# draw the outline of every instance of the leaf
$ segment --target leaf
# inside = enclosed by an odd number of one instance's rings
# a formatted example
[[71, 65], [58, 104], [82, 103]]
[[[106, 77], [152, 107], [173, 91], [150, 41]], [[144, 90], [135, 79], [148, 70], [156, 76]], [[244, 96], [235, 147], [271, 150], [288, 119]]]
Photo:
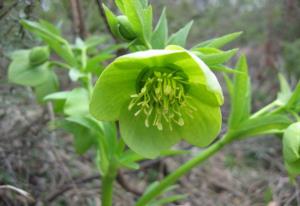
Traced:
[[233, 82], [232, 81], [227, 74], [223, 73], [223, 76], [226, 83], [227, 89], [231, 100], [233, 98], [234, 92]]
[[291, 124], [285, 131], [283, 137], [283, 157], [285, 162], [285, 166], [291, 178], [293, 178], [300, 174], [300, 122], [298, 122]]
[[285, 131], [283, 137], [283, 152], [284, 160], [289, 163], [291, 163], [300, 160], [300, 122], [296, 122], [298, 123], [291, 124]]
[[294, 111], [299, 113], [300, 111], [300, 81], [299, 81], [289, 100], [287, 104], [286, 105], [287, 108], [294, 110]]
[[84, 126], [75, 121], [72, 121], [72, 117], [69, 117], [69, 119], [62, 120], [57, 122], [56, 125], [58, 127], [63, 129], [72, 134], [73, 134], [74, 138], [74, 147], [77, 153], [80, 154], [84, 154], [90, 147], [96, 143], [97, 134], [95, 133], [87, 127]]
[[65, 91], [61, 92], [57, 92], [50, 94], [46, 95], [43, 100], [46, 101], [51, 101], [53, 104], [55, 113], [63, 113], [64, 109], [65, 102], [68, 97], [68, 94], [71, 92], [69, 91]]
[[180, 46], [185, 47], [188, 35], [193, 24], [193, 21], [190, 21], [190, 22], [178, 31], [176, 33], [172, 34], [170, 38], [169, 39], [167, 44], [170, 45], [176, 45]]
[[43, 64], [38, 66], [34, 66], [30, 65], [29, 58], [29, 56], [30, 50], [23, 50], [16, 53], [12, 54], [17, 56], [12, 57], [13, 59], [8, 69], [8, 77], [9, 81], [18, 84], [26, 86], [37, 86], [41, 84], [46, 81], [49, 75], [50, 77], [51, 73], [51, 72], [48, 67], [48, 63]]
[[286, 105], [288, 102], [291, 96], [292, 92], [290, 87], [287, 81], [283, 75], [281, 74], [278, 75], [278, 76], [280, 84], [280, 91], [277, 96], [277, 102], [282, 105]]
[[71, 91], [60, 91], [62, 92], [58, 92], [50, 94], [44, 97], [45, 102], [46, 101], [55, 100], [65, 100], [67, 99], [70, 92]]
[[151, 40], [151, 44], [154, 50], [155, 49], [164, 49], [166, 46], [167, 41], [168, 37], [168, 27], [166, 15], [166, 9], [164, 8], [161, 15], [159, 20], [153, 33]]
[[222, 64], [228, 61], [229, 60], [237, 53], [238, 49], [233, 49], [225, 52], [220, 50], [217, 52], [211, 53], [207, 53], [207, 50], [211, 50], [213, 48], [201, 48], [197, 51], [201, 51], [199, 52], [195, 52], [196, 55], [201, 59], [209, 66]]
[[235, 75], [233, 86], [233, 95], [231, 99], [231, 110], [229, 118], [229, 128], [234, 128], [239, 127], [239, 124], [248, 118], [250, 113], [251, 107], [251, 86], [248, 71], [248, 67], [246, 58], [243, 54], [243, 56], [241, 56], [237, 64], [236, 69], [236, 70], [241, 72], [244, 74]]
[[[102, 127], [102, 123], [96, 120], [96, 119], [89, 115], [84, 116], [82, 115], [76, 115], [74, 116], [70, 116], [65, 119], [71, 122], [73, 122], [87, 128], [91, 131], [98, 134], [99, 136], [103, 137], [104, 135], [104, 133]], [[98, 137], [97, 138], [98, 140]]]
[[101, 124], [105, 139], [108, 146], [109, 147], [110, 155], [114, 155], [116, 151], [118, 148], [118, 144], [117, 131], [116, 127], [115, 122], [106, 122], [102, 121]]
[[135, 32], [142, 41], [147, 42], [147, 38], [144, 33], [144, 28], [145, 24], [144, 23], [143, 8], [141, 2], [138, 0], [126, 0], [128, 1], [123, 1], [125, 12], [124, 14], [128, 17], [129, 21], [131, 24]]
[[25, 28], [39, 37], [44, 41], [62, 58], [69, 64], [76, 67], [77, 63], [72, 50], [69, 44], [65, 39], [53, 32], [53, 28], [49, 28], [49, 25], [46, 26], [40, 23], [26, 20], [21, 20], [20, 22], [24, 28]]
[[111, 32], [115, 35], [113, 36], [120, 37], [120, 35], [118, 29], [118, 20], [115, 14], [107, 7], [103, 4], [104, 11], [109, 25]]
[[198, 44], [191, 49], [194, 49], [202, 47], [208, 47], [221, 48], [225, 45], [233, 41], [239, 37], [243, 32], [237, 32], [233, 33], [220, 37], [209, 40], [206, 41]]
[[61, 43], [65, 43], [67, 41], [64, 39], [58, 34], [56, 28], [54, 31], [54, 27], [50, 27], [49, 24], [45, 25], [46, 24], [31, 21], [27, 20], [21, 20], [20, 22], [22, 25], [24, 27], [33, 33], [40, 37], [46, 37], [54, 40]]
[[218, 72], [222, 72], [232, 74], [236, 74], [236, 75], [240, 74], [244, 74], [242, 72], [232, 69], [223, 65], [212, 65], [211, 67], [210, 65], [210, 69]]
[[117, 6], [124, 15], [125, 13], [125, 11], [124, 0], [115, 0], [115, 2]]
[[89, 49], [96, 47], [102, 44], [108, 40], [108, 36], [107, 35], [103, 35], [101, 36], [92, 36], [87, 38], [84, 42], [86, 48]]
[[148, 0], [140, 0], [141, 3], [143, 8], [147, 8], [149, 4]]
[[41, 19], [40, 18], [39, 22], [42, 26], [53, 33], [58, 36], [61, 36], [61, 33], [59, 29], [49, 22]]
[[148, 7], [144, 9], [143, 14], [144, 18], [143, 16], [143, 31], [145, 40], [148, 42], [151, 40], [152, 34], [152, 27], [153, 21], [152, 23], [153, 18], [153, 14], [152, 7], [151, 5], [149, 6]]
[[89, 102], [89, 95], [87, 90], [83, 88], [75, 88], [68, 94], [68, 98], [66, 100], [64, 108], [64, 113], [71, 116], [76, 115], [85, 115], [89, 114], [88, 108]]
[[35, 88], [35, 92], [37, 99], [39, 102], [43, 102], [45, 96], [47, 96], [49, 94], [56, 92], [58, 89], [59, 84], [58, 81], [56, 74], [52, 71], [51, 71], [46, 81], [41, 84], [36, 86]]
[[75, 82], [82, 78], [86, 77], [87, 75], [87, 74], [80, 71], [76, 69], [70, 69], [68, 75], [69, 73], [69, 79], [70, 77], [71, 81]]
[[92, 57], [88, 59], [86, 69], [85, 67], [85, 71], [90, 72], [97, 75], [100, 75], [104, 68], [103, 67], [101, 64], [101, 63], [114, 57], [115, 57], [115, 55], [107, 53], [99, 53], [101, 54]]
[[134, 152], [130, 150], [126, 150], [128, 151], [122, 153], [117, 160], [119, 163], [121, 165], [126, 168], [135, 170], [139, 169], [139, 164], [135, 163], [137, 162], [144, 159], [143, 157]]
[[291, 121], [286, 115], [269, 115], [267, 116], [262, 116], [248, 119], [239, 124], [239, 127], [234, 130], [236, 132], [243, 138], [251, 136], [255, 136], [259, 135], [268, 134], [280, 133], [283, 130], [290, 125]]
[[148, 205], [150, 206], [163, 206], [169, 203], [175, 202], [181, 200], [183, 200], [187, 198], [187, 195], [172, 195], [170, 196], [161, 198], [161, 199], [153, 201], [153, 202]]

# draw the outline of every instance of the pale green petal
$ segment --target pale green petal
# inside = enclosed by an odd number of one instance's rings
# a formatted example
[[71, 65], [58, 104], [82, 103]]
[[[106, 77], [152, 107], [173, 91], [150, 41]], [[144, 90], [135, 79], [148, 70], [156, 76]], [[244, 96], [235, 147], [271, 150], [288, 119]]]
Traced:
[[123, 56], [117, 59], [104, 70], [97, 82], [94, 90], [90, 106], [90, 111], [97, 119], [102, 120], [110, 121], [117, 120], [119, 116], [121, 106], [130, 99], [130, 95], [135, 94], [136, 90], [135, 86], [136, 84], [137, 78], [142, 69], [146, 68], [157, 67], [168, 65], [175, 61], [179, 59], [189, 58], [185, 51], [149, 50], [150, 51], [138, 52], [134, 53]]
[[90, 105], [90, 111], [93, 116], [99, 120], [110, 121], [118, 120], [119, 116], [120, 110], [124, 103], [129, 101], [131, 95], [136, 92], [135, 83], [136, 85], [136, 80], [142, 67], [137, 65], [135, 65], [131, 62], [126, 63], [125, 61], [121, 63], [117, 60], [107, 68], [103, 72], [97, 82], [93, 93]]
[[[101, 75], [96, 85], [93, 95], [90, 108], [91, 113], [99, 120], [105, 120], [109, 121], [118, 119], [121, 106], [124, 102], [128, 101], [131, 95], [136, 93], [136, 89], [135, 87], [137, 78], [142, 69], [168, 66], [175, 65], [180, 68], [189, 76], [189, 80], [193, 83], [207, 85], [206, 91], [219, 98], [219, 104], [223, 102], [222, 93], [218, 81], [214, 75], [201, 60], [185, 50], [149, 50], [147, 51], [137, 52], [123, 56], [114, 61], [111, 65], [110, 64]], [[205, 96], [209, 96], [209, 94], [202, 94]]]
[[182, 137], [188, 142], [193, 145], [203, 147], [209, 145], [217, 136], [221, 130], [222, 120], [221, 112], [219, 107], [213, 107], [193, 99], [188, 102], [197, 109], [192, 115], [193, 117], [188, 116], [187, 114], [183, 113], [184, 122], [184, 126], [178, 128], [180, 131]]
[[120, 117], [120, 125], [121, 133], [122, 137], [127, 145], [135, 152], [145, 157], [150, 158], [154, 158], [158, 156], [161, 151], [169, 149], [175, 144], [180, 141], [180, 134], [175, 127], [171, 132], [167, 125], [164, 125], [164, 129], [162, 131], [151, 125], [148, 129], [144, 123], [145, 117], [141, 114], [137, 116], [134, 116], [134, 110], [128, 112], [127, 105], [123, 107]]
[[146, 67], [150, 68], [153, 67], [161, 67], [166, 66], [172, 64], [177, 61], [181, 60], [185, 60], [189, 58], [189, 57], [185, 51], [181, 50], [173, 51], [175, 50], [147, 50], [149, 51], [144, 51], [132, 53], [124, 56], [122, 57], [122, 61], [126, 61], [129, 59], [130, 61], [134, 61], [134, 64], [138, 62]]
[[212, 106], [219, 106], [223, 104], [223, 98], [222, 94], [218, 93], [213, 93], [209, 91], [208, 90], [207, 86], [203, 84], [199, 84], [191, 83], [189, 86], [188, 95], [193, 97], [202, 102]]
[[182, 60], [175, 63], [177, 65], [182, 68], [183, 71], [187, 74], [189, 78], [189, 82], [192, 84], [198, 85], [202, 85], [206, 87], [206, 91], [213, 94], [218, 102], [219, 105], [222, 105], [224, 101], [222, 90], [222, 89], [215, 75], [214, 74], [202, 60], [193, 54], [189, 52], [186, 53], [188, 53], [190, 57], [186, 60]]

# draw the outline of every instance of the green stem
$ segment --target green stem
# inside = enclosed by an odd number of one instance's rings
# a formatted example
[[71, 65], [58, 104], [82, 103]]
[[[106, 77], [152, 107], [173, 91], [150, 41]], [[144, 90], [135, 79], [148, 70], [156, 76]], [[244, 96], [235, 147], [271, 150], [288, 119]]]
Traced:
[[89, 94], [90, 98], [91, 98], [93, 90], [92, 73], [91, 75], [89, 72], [87, 79], [88, 77], [87, 83], [87, 87]]
[[171, 185], [173, 184], [185, 174], [195, 167], [202, 163], [210, 157], [216, 153], [223, 148], [226, 144], [230, 143], [233, 138], [234, 137], [228, 134], [227, 134], [223, 136], [223, 137], [198, 155], [193, 158], [178, 168], [164, 179], [156, 186], [153, 188], [148, 192], [141, 197], [136, 204], [136, 206], [144, 206], [146, 205], [156, 197], [160, 195], [163, 191]]
[[255, 113], [250, 117], [254, 118], [260, 116], [268, 112], [274, 108], [276, 106], [277, 102], [275, 101], [272, 102], [261, 109]]
[[152, 45], [147, 41], [145, 41], [145, 45], [147, 49], [151, 50], [152, 49]]
[[112, 206], [113, 194], [113, 184], [116, 178], [116, 172], [117, 174], [116, 168], [112, 167], [110, 167], [109, 171], [106, 175], [102, 177], [102, 185], [101, 189], [102, 193], [101, 200], [102, 204], [100, 205], [105, 206]]
[[68, 69], [72, 69], [72, 67], [67, 64], [60, 62], [54, 61], [50, 61], [50, 64], [51, 66], [54, 65], [64, 68]]

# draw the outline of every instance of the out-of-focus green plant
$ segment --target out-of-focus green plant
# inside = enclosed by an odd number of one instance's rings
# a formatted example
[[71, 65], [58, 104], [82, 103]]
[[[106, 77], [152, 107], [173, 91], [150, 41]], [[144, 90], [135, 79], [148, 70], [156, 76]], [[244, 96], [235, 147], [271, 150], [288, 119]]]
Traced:
[[285, 65], [284, 65], [287, 70], [292, 74], [296, 74], [296, 78], [299, 78], [300, 76], [300, 67], [299, 69], [300, 61], [300, 39], [298, 39], [293, 42], [289, 43], [287, 41], [284, 45], [283, 52], [283, 54]]
[[[298, 173], [292, 165], [297, 164], [298, 135], [292, 123], [299, 121], [300, 101], [300, 82], [293, 91], [284, 77], [279, 75], [281, 87], [276, 100], [253, 114], [251, 106], [251, 84], [246, 57], [241, 54], [234, 70], [224, 65], [237, 53], [237, 49], [225, 51], [221, 49], [240, 36], [241, 32], [234, 33], [202, 42], [190, 48], [185, 47], [193, 22], [191, 21], [172, 35], [168, 35], [168, 26], [165, 8], [156, 26], [152, 28], [152, 9], [147, 0], [115, 0], [116, 4], [122, 14], [117, 16], [107, 7], [103, 5], [110, 28], [115, 37], [127, 43], [129, 54], [117, 58], [102, 72], [98, 63], [113, 57], [110, 50], [90, 53], [91, 49], [103, 42], [103, 38], [92, 38], [84, 41], [78, 38], [73, 45], [69, 44], [54, 26], [45, 21], [37, 22], [21, 21], [22, 25], [42, 39], [48, 46], [18, 51], [12, 54], [12, 62], [9, 69], [9, 79], [18, 84], [33, 87], [39, 99], [52, 102], [56, 110], [63, 118], [55, 124], [74, 134], [76, 150], [81, 154], [86, 151], [94, 145], [97, 151], [96, 163], [102, 178], [102, 192], [101, 197], [103, 206], [112, 206], [113, 184], [120, 168], [139, 169], [139, 161], [149, 158], [182, 154], [184, 151], [172, 150], [171, 146], [183, 139], [195, 146], [209, 146], [159, 182], [152, 183], [138, 200], [135, 206], [157, 206], [184, 199], [184, 195], [166, 196], [167, 192], [173, 189], [177, 180], [193, 168], [199, 165], [233, 141], [268, 134], [284, 134], [284, 156], [288, 171], [294, 176]], [[222, 89], [213, 71], [222, 72], [226, 82], [231, 104], [226, 133], [218, 137], [221, 127], [221, 118], [220, 108], [223, 103]], [[70, 79], [78, 82], [82, 85], [70, 91], [53, 92], [57, 89], [48, 90], [58, 80], [53, 70], [54, 66], [68, 69]], [[48, 48], [60, 57], [60, 61], [51, 59], [48, 55]], [[93, 75], [99, 77], [95, 87], [92, 86]], [[112, 121], [119, 122], [120, 132]]]
[[285, 163], [285, 165], [291, 177], [293, 178], [300, 174], [300, 123], [298, 122], [293, 124], [292, 124], [288, 127], [284, 133], [283, 140], [283, 155]]

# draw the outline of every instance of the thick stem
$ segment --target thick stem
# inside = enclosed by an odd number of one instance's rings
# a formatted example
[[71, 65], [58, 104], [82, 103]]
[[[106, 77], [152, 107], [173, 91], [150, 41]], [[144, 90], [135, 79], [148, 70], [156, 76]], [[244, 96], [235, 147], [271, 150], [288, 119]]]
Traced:
[[102, 188], [102, 194], [101, 198], [102, 206], [112, 206], [113, 194], [113, 186], [115, 179], [116, 181], [117, 172], [117, 168], [114, 162], [112, 161], [109, 168], [108, 172], [102, 178], [102, 185], [101, 190]]
[[146, 205], [152, 200], [156, 197], [160, 195], [166, 188], [173, 184], [185, 174], [195, 167], [202, 163], [210, 157], [216, 153], [223, 148], [226, 144], [230, 143], [233, 138], [228, 134], [227, 134], [223, 136], [223, 137], [198, 155], [193, 158], [184, 164], [182, 165], [173, 172], [159, 183], [158, 185], [153, 188], [147, 193], [140, 198], [136, 204], [136, 206], [144, 206]]
[[101, 198], [102, 202], [102, 206], [112, 206], [113, 189], [113, 185], [115, 178], [110, 175], [107, 175], [102, 177], [102, 194]]

